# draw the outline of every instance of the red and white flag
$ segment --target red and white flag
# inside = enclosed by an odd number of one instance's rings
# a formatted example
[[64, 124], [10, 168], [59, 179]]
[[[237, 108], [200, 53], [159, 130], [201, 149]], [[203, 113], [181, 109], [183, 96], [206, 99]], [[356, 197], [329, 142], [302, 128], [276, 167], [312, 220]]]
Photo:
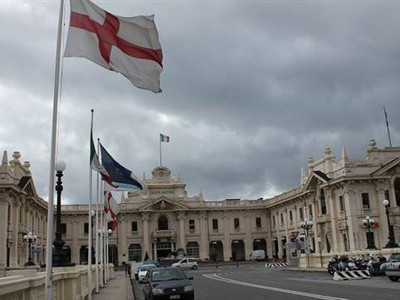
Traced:
[[104, 207], [105, 219], [113, 230], [117, 227], [117, 215], [119, 212], [118, 204], [115, 199], [114, 199], [112, 194], [111, 191], [106, 188], [104, 191], [104, 202], [105, 200]]
[[158, 37], [158, 33], [154, 21], [154, 16], [146, 16], [124, 17], [116, 16], [100, 8], [88, 0], [71, 0], [71, 13], [67, 44], [64, 57], [84, 57], [103, 67], [120, 73], [130, 80], [136, 87], [144, 89], [150, 90], [156, 93], [161, 92], [160, 85], [160, 74], [162, 70], [162, 52]]

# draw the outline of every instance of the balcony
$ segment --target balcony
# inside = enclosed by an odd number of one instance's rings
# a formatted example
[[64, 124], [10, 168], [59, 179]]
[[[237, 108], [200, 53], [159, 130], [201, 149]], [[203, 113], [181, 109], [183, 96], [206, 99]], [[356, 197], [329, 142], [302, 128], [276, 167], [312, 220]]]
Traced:
[[155, 230], [152, 235], [152, 238], [171, 238], [176, 237], [176, 232], [174, 230], [170, 229], [171, 230]]

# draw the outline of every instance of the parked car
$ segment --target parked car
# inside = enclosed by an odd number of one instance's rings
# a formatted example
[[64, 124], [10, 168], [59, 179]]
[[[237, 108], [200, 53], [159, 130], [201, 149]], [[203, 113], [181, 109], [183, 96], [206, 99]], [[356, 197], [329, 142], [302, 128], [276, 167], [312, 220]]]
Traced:
[[158, 260], [145, 260], [147, 261], [143, 261], [142, 264], [143, 265], [149, 264], [156, 265], [158, 267], [160, 267], [160, 264]]
[[384, 272], [385, 270], [386, 272], [386, 267], [390, 265], [391, 263], [400, 262], [400, 253], [394, 253], [388, 258], [387, 262], [383, 263], [380, 267], [380, 270]]
[[138, 271], [138, 279], [139, 283], [143, 282], [146, 276], [148, 271], [152, 269], [157, 268], [158, 267], [154, 264], [145, 264], [140, 267]]
[[385, 273], [391, 281], [398, 281], [400, 278], [400, 262], [391, 262], [386, 266]]
[[250, 254], [250, 260], [257, 261], [261, 261], [265, 260], [265, 251], [263, 250], [253, 250]]
[[183, 258], [177, 262], [172, 264], [172, 267], [178, 267], [182, 269], [190, 269], [194, 270], [198, 269], [198, 265], [197, 260], [196, 258]]
[[194, 279], [191, 277], [188, 278], [185, 274], [180, 268], [174, 267], [164, 267], [152, 269], [148, 272], [144, 282], [146, 283], [143, 289], [143, 295], [146, 300], [169, 299], [181, 299], [194, 300], [194, 290], [190, 280]]

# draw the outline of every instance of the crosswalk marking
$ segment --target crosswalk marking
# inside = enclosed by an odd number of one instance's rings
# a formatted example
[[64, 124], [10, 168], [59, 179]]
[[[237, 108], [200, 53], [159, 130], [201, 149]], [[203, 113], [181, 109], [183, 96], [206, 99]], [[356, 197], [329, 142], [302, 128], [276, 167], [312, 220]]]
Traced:
[[334, 297], [316, 294], [298, 291], [293, 290], [285, 289], [269, 286], [254, 284], [235, 280], [226, 278], [220, 276], [215, 273], [211, 273], [207, 274], [203, 274], [203, 276], [209, 279], [234, 284], [251, 287], [278, 292], [295, 295], [324, 300], [349, 300], [349, 299]]

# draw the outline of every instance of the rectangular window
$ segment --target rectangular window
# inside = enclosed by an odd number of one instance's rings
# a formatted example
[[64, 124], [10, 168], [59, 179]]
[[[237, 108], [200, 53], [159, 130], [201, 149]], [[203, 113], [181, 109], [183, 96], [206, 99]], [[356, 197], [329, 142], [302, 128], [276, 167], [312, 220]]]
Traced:
[[303, 208], [299, 208], [299, 212], [300, 220], [303, 220], [304, 217], [303, 212]]
[[275, 216], [273, 216], [273, 227], [275, 228], [276, 227], [276, 223]]
[[88, 234], [89, 232], [89, 223], [84, 223], [84, 234]]
[[309, 214], [309, 218], [312, 219], [313, 217], [312, 205], [311, 204], [308, 206]]
[[61, 222], [60, 227], [61, 234], [66, 234], [66, 230], [67, 228], [66, 223], [62, 223]]
[[281, 222], [281, 226], [285, 225], [284, 224], [283, 212], [282, 214], [281, 212], [280, 218]]
[[131, 226], [131, 231], [133, 232], [137, 232], [138, 231], [137, 222], [138, 221], [132, 221]]
[[218, 230], [218, 219], [212, 219], [212, 226], [213, 230]]
[[362, 201], [363, 209], [370, 209], [370, 207], [369, 194], [367, 193], [362, 193]]
[[261, 224], [261, 217], [256, 217], [256, 228], [261, 228], [262, 227]]
[[193, 219], [189, 219], [189, 230], [195, 230], [195, 220]]
[[339, 201], [340, 211], [342, 211], [342, 213], [345, 209], [344, 205], [344, 201], [343, 196], [339, 196]]
[[289, 219], [291, 225], [293, 222], [293, 215], [291, 209], [289, 212]]
[[240, 225], [239, 218], [234, 218], [234, 228], [237, 229], [241, 226]]

